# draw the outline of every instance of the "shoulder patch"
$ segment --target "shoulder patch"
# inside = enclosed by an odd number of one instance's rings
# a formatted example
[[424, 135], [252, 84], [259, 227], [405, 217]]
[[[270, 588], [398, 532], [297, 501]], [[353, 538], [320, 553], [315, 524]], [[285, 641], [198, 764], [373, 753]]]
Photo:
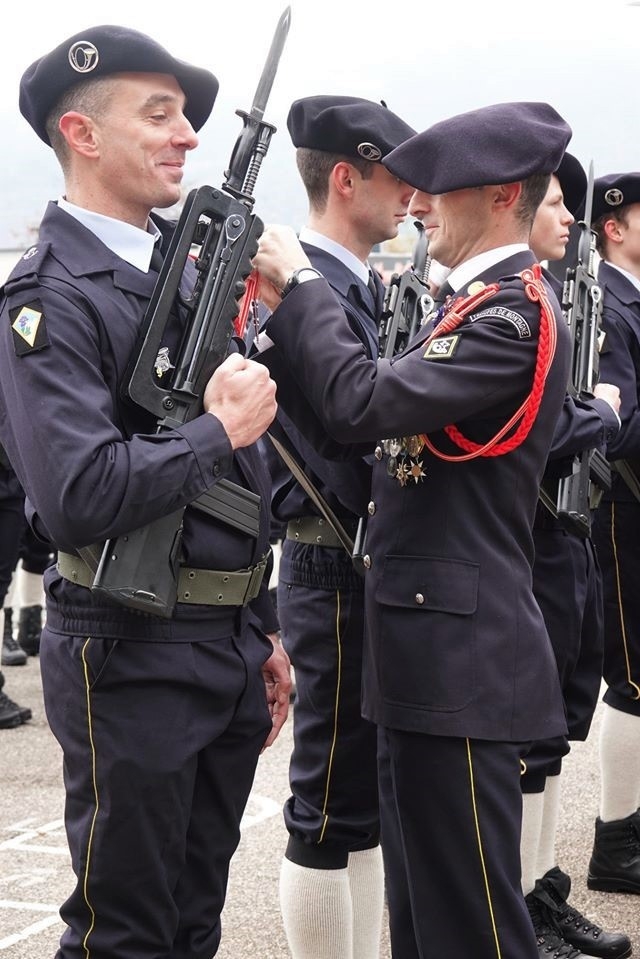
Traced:
[[524, 317], [512, 310], [498, 306], [494, 306], [469, 317], [471, 322], [475, 322], [480, 319], [486, 317], [495, 317], [505, 320], [513, 325], [521, 339], [531, 337], [531, 330], [527, 322]]
[[45, 319], [40, 300], [34, 300], [28, 303], [10, 309], [9, 315], [13, 336], [14, 351], [19, 356], [40, 350], [50, 345], [47, 333]]
[[446, 360], [452, 358], [456, 350], [460, 334], [457, 334], [448, 336], [435, 338], [428, 345], [423, 355], [423, 359], [436, 360]]

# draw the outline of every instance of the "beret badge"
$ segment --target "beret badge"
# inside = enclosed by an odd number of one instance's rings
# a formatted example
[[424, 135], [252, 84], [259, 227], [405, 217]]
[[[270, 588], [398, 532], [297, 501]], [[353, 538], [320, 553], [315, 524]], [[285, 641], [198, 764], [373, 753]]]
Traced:
[[607, 190], [604, 196], [605, 201], [608, 205], [613, 206], [618, 206], [622, 204], [624, 199], [624, 196], [621, 190], [617, 188], [612, 188]]
[[89, 41], [81, 40], [73, 43], [68, 52], [68, 59], [71, 66], [77, 73], [89, 73], [97, 67], [99, 60], [99, 54], [97, 49], [94, 44]]
[[368, 142], [362, 142], [357, 147], [357, 151], [360, 156], [369, 161], [378, 161], [381, 159], [382, 155], [380, 148], [373, 144]]

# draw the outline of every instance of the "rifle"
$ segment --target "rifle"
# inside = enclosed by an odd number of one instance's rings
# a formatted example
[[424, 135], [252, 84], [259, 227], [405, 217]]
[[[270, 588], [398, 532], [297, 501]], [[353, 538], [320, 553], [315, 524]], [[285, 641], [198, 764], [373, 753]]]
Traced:
[[414, 221], [419, 234], [414, 253], [414, 264], [401, 274], [393, 274], [386, 291], [379, 327], [379, 356], [383, 358], [391, 358], [404, 349], [433, 308], [434, 301], [429, 292], [428, 279], [430, 260], [428, 253], [428, 241], [421, 221]]
[[[290, 10], [288, 6], [279, 20], [250, 111], [235, 111], [243, 120], [243, 128], [235, 144], [221, 190], [204, 185], [188, 195], [142, 322], [139, 340], [123, 380], [121, 394], [157, 417], [157, 433], [177, 428], [201, 414], [204, 389], [213, 372], [225, 360], [238, 311], [238, 299], [243, 293], [264, 224], [253, 212], [255, 180], [276, 128], [262, 119], [290, 25]], [[139, 529], [105, 542], [97, 567], [92, 590], [123, 605], [167, 618], [171, 617], [176, 602], [180, 544], [185, 506]], [[260, 496], [223, 479], [190, 505], [254, 536], [258, 533]], [[161, 385], [152, 375], [158, 362], [160, 344], [175, 301], [186, 262], [194, 245], [200, 248], [195, 264], [197, 275], [192, 294], [180, 303], [187, 316], [184, 334], [169, 386]], [[91, 555], [82, 550], [83, 559]]]
[[[594, 397], [593, 389], [598, 380], [599, 362], [599, 336], [602, 312], [602, 291], [597, 282], [595, 268], [595, 235], [590, 226], [593, 194], [593, 163], [590, 163], [584, 218], [578, 224], [577, 260], [575, 266], [567, 268], [563, 288], [562, 309], [572, 337], [573, 353], [568, 392], [576, 399], [590, 399]], [[591, 531], [591, 511], [597, 507], [604, 491], [611, 488], [611, 469], [606, 459], [598, 449], [588, 449], [573, 455], [570, 473], [559, 480], [557, 500], [557, 517], [566, 529], [587, 538]]]

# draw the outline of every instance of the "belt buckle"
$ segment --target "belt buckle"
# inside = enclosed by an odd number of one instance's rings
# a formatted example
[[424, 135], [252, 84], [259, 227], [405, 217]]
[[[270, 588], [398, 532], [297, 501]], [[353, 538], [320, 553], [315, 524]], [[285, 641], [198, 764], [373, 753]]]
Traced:
[[245, 605], [252, 600], [258, 595], [267, 563], [267, 553], [252, 569], [251, 573], [245, 594], [244, 603]]

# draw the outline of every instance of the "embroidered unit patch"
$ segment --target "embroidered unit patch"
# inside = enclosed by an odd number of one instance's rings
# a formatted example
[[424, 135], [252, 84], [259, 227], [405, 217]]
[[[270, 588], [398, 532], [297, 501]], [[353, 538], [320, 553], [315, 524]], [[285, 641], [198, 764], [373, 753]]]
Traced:
[[19, 356], [39, 350], [49, 345], [44, 314], [38, 300], [10, 310], [10, 316], [15, 354]]
[[519, 338], [531, 338], [531, 330], [525, 318], [513, 311], [505, 308], [496, 306], [481, 312], [470, 317], [471, 322], [475, 322], [480, 319], [486, 317], [495, 317], [506, 320], [514, 326], [518, 333]]
[[454, 354], [461, 334], [437, 338], [430, 341], [424, 354], [423, 359], [443, 360], [450, 359]]

